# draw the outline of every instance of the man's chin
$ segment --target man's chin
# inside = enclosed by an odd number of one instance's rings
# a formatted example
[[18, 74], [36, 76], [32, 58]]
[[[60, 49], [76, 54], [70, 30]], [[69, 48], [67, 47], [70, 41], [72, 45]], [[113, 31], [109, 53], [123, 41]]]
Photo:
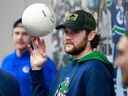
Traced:
[[71, 55], [77, 56], [78, 55], [84, 50], [84, 47], [82, 48], [77, 49], [73, 47], [74, 48], [65, 48], [65, 52]]
[[26, 46], [16, 46], [16, 49], [19, 50], [24, 50], [28, 47]]

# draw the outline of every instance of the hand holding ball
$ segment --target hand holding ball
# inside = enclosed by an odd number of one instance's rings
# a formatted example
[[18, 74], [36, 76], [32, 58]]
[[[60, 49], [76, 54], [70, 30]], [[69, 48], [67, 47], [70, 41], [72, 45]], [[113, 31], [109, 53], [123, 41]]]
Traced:
[[56, 23], [55, 15], [52, 9], [50, 9], [47, 5], [39, 3], [35, 3], [37, 4], [33, 4], [27, 7], [24, 11], [22, 17], [22, 22], [26, 29], [27, 29], [28, 33], [29, 33], [34, 36], [43, 36], [47, 35], [51, 32], [52, 32], [55, 27]]

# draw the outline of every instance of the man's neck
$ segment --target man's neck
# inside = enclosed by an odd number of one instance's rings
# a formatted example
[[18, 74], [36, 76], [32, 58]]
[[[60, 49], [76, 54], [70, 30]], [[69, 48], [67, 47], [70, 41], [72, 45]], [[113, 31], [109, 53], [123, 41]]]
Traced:
[[16, 50], [16, 55], [19, 57], [21, 57], [24, 52], [26, 49], [21, 50], [17, 49]]
[[79, 54], [74, 57], [77, 59], [79, 59], [86, 55], [93, 50], [91, 49], [93, 48], [87, 48]]

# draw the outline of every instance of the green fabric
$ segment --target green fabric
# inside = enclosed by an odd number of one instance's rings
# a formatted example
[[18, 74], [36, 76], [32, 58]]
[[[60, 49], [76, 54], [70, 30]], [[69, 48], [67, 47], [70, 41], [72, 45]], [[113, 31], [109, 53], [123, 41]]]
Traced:
[[82, 64], [87, 61], [92, 60], [98, 60], [102, 62], [103, 62], [103, 63], [112, 75], [113, 73], [114, 75], [113, 71], [113, 67], [112, 63], [108, 61], [107, 57], [102, 53], [98, 51], [93, 51], [89, 53], [84, 56], [78, 60], [77, 59], [78, 64]]
[[107, 58], [104, 54], [98, 51], [93, 51], [89, 53], [80, 59], [76, 61], [79, 63], [86, 62], [84, 61], [95, 59], [108, 64], [109, 63], [110, 63]]
[[112, 32], [123, 33], [125, 32], [125, 28], [124, 27], [120, 27], [116, 25], [115, 24], [112, 30]]

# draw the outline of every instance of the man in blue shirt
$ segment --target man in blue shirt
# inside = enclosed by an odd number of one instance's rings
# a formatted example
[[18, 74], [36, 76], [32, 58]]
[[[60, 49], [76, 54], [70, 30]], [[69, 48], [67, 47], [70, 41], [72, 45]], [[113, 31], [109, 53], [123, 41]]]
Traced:
[[[30, 72], [32, 72], [32, 74], [36, 74], [31, 70], [30, 58], [30, 54], [28, 48], [28, 44], [30, 44], [30, 41], [31, 37], [26, 31], [26, 30], [22, 24], [22, 22], [21, 18], [15, 22], [13, 26], [13, 30], [12, 35], [15, 47], [15, 50], [7, 56], [4, 59], [2, 63], [2, 68], [7, 71], [11, 73], [11, 74], [15, 76], [18, 81], [20, 85], [21, 92], [21, 96], [32, 96], [32, 84], [31, 80], [35, 78], [33, 78], [31, 77]], [[46, 90], [44, 96], [49, 93], [49, 92], [55, 83], [56, 73], [56, 67], [52, 60], [47, 57], [45, 63], [44, 65], [43, 63], [44, 69], [41, 70], [42, 76], [44, 79], [44, 80], [46, 83], [42, 85], [44, 90]], [[13, 86], [12, 87], [13, 89]]]
[[[114, 90], [113, 75], [113, 68], [111, 64], [104, 55], [104, 54], [100, 52], [95, 50], [99, 42], [100, 38], [99, 34], [96, 34], [95, 30], [96, 26], [96, 22], [94, 18], [90, 13], [86, 12], [83, 10], [77, 10], [73, 12], [72, 12], [67, 15], [66, 15], [64, 23], [58, 26], [57, 25], [57, 29], [63, 29], [64, 33], [64, 48], [65, 52], [71, 55], [73, 59], [71, 64], [67, 64], [64, 71], [63, 72], [62, 76], [60, 76], [60, 81], [56, 91], [54, 95], [53, 93], [52, 95], [57, 96], [114, 96], [115, 94]], [[44, 68], [44, 67], [40, 66], [42, 65], [42, 58], [46, 57], [42, 55], [46, 53], [38, 50], [40, 50], [44, 48], [40, 46], [45, 46], [40, 44], [40, 40], [36, 39], [34, 44], [37, 46], [37, 51], [33, 52], [32, 50], [31, 53], [31, 59], [32, 67], [38, 67], [39, 71], [34, 71], [38, 73], [34, 77], [36, 78], [31, 82], [33, 82], [37, 81], [37, 83], [32, 86], [38, 89], [34, 90], [37, 96], [42, 92], [42, 96], [43, 96], [43, 87], [41, 90], [41, 84], [45, 82], [41, 76], [41, 72], [39, 70], [40, 70]], [[36, 86], [40, 86], [40, 88], [38, 87]], [[39, 78], [38, 79], [38, 80], [35, 79]]]

